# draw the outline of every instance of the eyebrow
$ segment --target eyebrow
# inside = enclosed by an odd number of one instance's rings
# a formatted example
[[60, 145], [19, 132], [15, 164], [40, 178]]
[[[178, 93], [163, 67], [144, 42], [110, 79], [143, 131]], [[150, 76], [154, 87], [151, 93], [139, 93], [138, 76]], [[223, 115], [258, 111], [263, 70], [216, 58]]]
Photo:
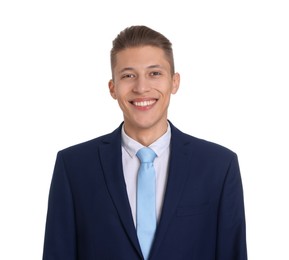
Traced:
[[[126, 67], [122, 69], [118, 72], [121, 73], [122, 73], [126, 71], [132, 71], [135, 69], [132, 67]], [[157, 64], [155, 65], [151, 65], [147, 67], [147, 69], [162, 68], [162, 66]]]
[[149, 65], [151, 66], [146, 67], [150, 69], [151, 68], [162, 68], [162, 66], [160, 65]]
[[120, 73], [124, 73], [122, 72], [128, 71], [135, 70], [131, 67], [126, 67], [122, 69], [118, 72]]

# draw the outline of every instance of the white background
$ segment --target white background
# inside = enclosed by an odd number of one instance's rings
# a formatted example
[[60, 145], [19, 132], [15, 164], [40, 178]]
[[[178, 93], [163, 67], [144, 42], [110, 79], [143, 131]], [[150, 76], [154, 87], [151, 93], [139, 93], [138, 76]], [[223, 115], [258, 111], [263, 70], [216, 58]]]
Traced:
[[288, 244], [289, 224], [288, 154], [289, 141], [288, 137], [289, 37], [289, 9], [286, 0], [200, 1], [175, 1], [163, 0], [129, 1], [66, 1], [62, 0], [44, 1], [24, 1], [2, 0], [0, 4], [0, 120], [0, 236], [1, 241], [0, 260], [20, 259], [35, 260], [41, 259], [49, 187], [57, 151], [68, 146], [85, 141], [113, 130], [122, 122], [122, 115], [116, 102], [109, 95], [107, 83], [110, 78], [109, 53], [112, 41], [121, 30], [130, 25], [143, 24], [161, 32], [173, 42], [176, 69], [181, 75], [181, 89], [172, 99], [169, 118], [178, 128], [192, 135], [228, 146], [238, 154], [243, 180], [247, 221], [248, 256], [253, 260], [289, 260]]

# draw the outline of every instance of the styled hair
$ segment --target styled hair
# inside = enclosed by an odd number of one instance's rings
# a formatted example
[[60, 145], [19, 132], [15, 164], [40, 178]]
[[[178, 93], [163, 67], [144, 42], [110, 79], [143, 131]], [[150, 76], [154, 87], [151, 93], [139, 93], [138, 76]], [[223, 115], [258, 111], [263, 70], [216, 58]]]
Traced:
[[112, 74], [114, 68], [116, 64], [116, 57], [119, 52], [128, 48], [147, 46], [157, 47], [163, 50], [171, 68], [171, 72], [172, 76], [175, 72], [172, 46], [171, 42], [162, 34], [148, 27], [144, 26], [132, 26], [125, 29], [119, 33], [112, 43], [113, 45], [110, 55], [111, 62], [111, 66]]

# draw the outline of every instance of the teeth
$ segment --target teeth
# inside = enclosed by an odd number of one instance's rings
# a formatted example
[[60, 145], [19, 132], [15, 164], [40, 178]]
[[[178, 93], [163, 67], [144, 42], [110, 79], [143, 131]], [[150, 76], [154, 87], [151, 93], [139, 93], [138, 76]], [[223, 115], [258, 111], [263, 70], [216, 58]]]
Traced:
[[143, 107], [151, 105], [155, 103], [157, 101], [155, 100], [150, 100], [148, 101], [134, 102], [132, 103], [136, 106]]

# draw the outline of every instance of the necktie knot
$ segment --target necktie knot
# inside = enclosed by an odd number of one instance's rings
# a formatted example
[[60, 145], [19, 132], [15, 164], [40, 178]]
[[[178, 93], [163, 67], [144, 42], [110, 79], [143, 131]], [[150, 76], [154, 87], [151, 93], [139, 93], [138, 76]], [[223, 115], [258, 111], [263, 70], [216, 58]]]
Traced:
[[141, 162], [142, 163], [152, 163], [157, 155], [156, 154], [152, 149], [147, 147], [144, 147], [142, 148], [138, 151], [136, 155], [137, 155], [137, 156]]

